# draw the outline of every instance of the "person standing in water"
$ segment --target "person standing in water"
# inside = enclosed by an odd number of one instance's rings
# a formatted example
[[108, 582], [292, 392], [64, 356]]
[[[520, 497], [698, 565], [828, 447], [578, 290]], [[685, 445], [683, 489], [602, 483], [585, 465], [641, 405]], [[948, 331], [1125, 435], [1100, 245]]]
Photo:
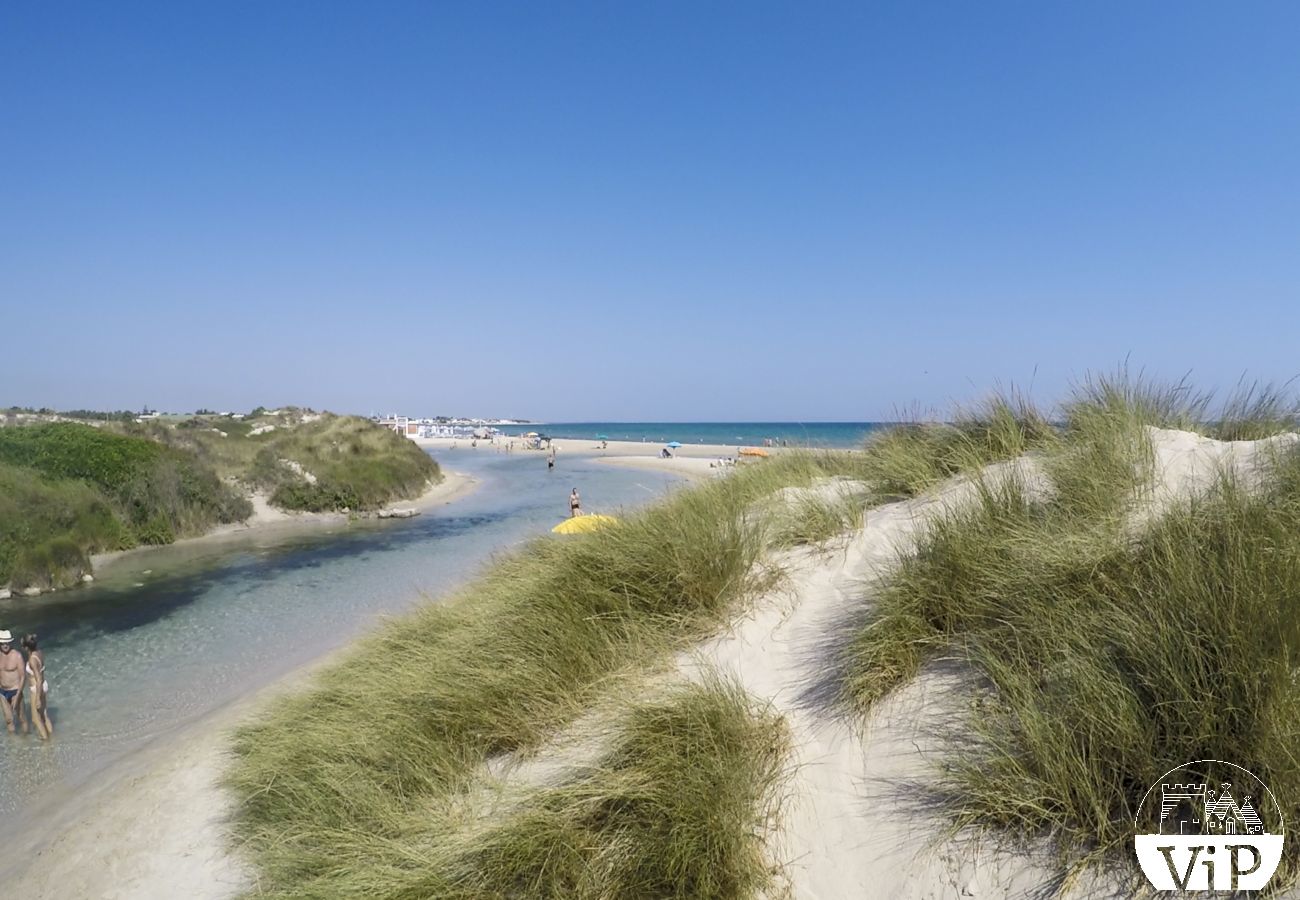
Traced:
[[0, 710], [3, 714], [8, 732], [15, 733], [15, 724], [24, 725], [22, 691], [25, 679], [25, 668], [21, 653], [13, 649], [11, 632], [0, 629]]
[[48, 698], [49, 686], [46, 678], [43, 652], [38, 647], [38, 639], [35, 632], [24, 636], [21, 645], [27, 654], [26, 673], [29, 678], [30, 699], [29, 718], [35, 725], [39, 736], [43, 741], [52, 737], [53, 727], [48, 712]]
[[556, 452], [555, 448], [552, 448], [548, 456], [548, 472], [554, 469], [556, 461]]
[[576, 487], [572, 489], [569, 500], [570, 510], [570, 517], [576, 517], [581, 515], [579, 492]]

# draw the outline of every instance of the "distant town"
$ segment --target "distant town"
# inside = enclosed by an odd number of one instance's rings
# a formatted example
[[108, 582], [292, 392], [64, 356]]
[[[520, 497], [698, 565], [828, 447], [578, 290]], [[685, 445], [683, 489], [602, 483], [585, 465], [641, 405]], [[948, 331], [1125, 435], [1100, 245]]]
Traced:
[[[138, 412], [123, 410], [107, 412], [81, 409], [59, 412], [53, 409], [13, 406], [0, 410], [0, 426], [45, 422], [74, 421], [92, 424], [108, 421], [144, 422], [157, 419], [182, 420], [195, 416], [204, 417], [229, 418], [235, 420], [276, 416], [283, 414], [314, 415], [314, 410], [297, 407], [270, 409], [259, 407], [248, 413], [199, 408], [192, 413], [161, 412], [146, 405]], [[512, 418], [487, 418], [446, 416], [420, 417], [392, 414], [380, 416], [373, 413], [366, 418], [382, 426], [409, 437], [486, 437], [498, 431], [497, 426], [537, 424], [533, 420]]]
[[497, 426], [506, 425], [523, 425], [534, 424], [531, 420], [502, 418], [490, 419], [455, 417], [432, 417], [420, 418], [395, 415], [385, 416], [371, 416], [372, 420], [383, 426], [410, 437], [428, 438], [433, 437], [445, 437], [486, 438], [497, 431]]

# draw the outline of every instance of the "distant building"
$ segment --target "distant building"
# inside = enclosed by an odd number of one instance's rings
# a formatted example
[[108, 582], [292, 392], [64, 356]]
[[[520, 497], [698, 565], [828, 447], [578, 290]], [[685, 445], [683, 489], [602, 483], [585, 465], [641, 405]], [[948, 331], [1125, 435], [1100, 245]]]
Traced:
[[414, 438], [435, 438], [489, 439], [498, 431], [484, 420], [476, 419], [443, 417], [429, 418], [417, 418], [392, 414], [392, 415], [372, 418], [376, 423], [399, 434]]

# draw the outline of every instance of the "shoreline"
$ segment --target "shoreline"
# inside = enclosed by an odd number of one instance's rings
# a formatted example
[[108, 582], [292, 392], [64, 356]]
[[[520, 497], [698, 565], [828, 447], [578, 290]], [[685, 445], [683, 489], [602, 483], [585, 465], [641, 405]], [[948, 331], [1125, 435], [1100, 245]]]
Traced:
[[[338, 512], [287, 512], [270, 506], [261, 493], [253, 495], [254, 513], [246, 522], [221, 525], [204, 534], [180, 539], [166, 545], [146, 545], [124, 550], [108, 551], [91, 555], [90, 562], [96, 578], [105, 569], [112, 568], [122, 561], [149, 551], [174, 547], [215, 545], [222, 541], [253, 535], [305, 532], [325, 526], [347, 525], [354, 514]], [[413, 508], [421, 512], [460, 500], [477, 488], [479, 482], [467, 473], [443, 469], [443, 480], [431, 486], [419, 497], [391, 504], [384, 509]], [[356, 515], [365, 518], [379, 518], [376, 511]], [[42, 594], [55, 592], [43, 590]]]
[[12, 850], [0, 864], [0, 878], [8, 887], [36, 900], [60, 900], [67, 897], [96, 897], [105, 900], [168, 900], [180, 896], [203, 900], [230, 900], [254, 887], [256, 872], [237, 850], [237, 837], [231, 830], [234, 799], [221, 784], [231, 757], [231, 736], [237, 728], [259, 716], [274, 700], [305, 688], [334, 655], [332, 649], [255, 690], [250, 698], [236, 699], [156, 735], [97, 774], [89, 786], [79, 785], [60, 793], [39, 821], [25, 821], [20, 832], [8, 841]]
[[[730, 466], [717, 466], [718, 460], [744, 460], [739, 451], [743, 449], [762, 450], [771, 457], [801, 449], [790, 447], [754, 447], [750, 445], [708, 444], [684, 444], [672, 450], [673, 456], [665, 459], [660, 454], [665, 445], [656, 442], [608, 441], [604, 445], [588, 440], [556, 438], [552, 443], [556, 450], [558, 464], [562, 465], [565, 457], [591, 459], [604, 465], [671, 473], [693, 482], [721, 475], [733, 470]], [[420, 447], [474, 453], [502, 453], [511, 439], [499, 439], [494, 443], [482, 439], [475, 448], [468, 440], [461, 438], [409, 438]], [[549, 451], [525, 449], [521, 438], [514, 438], [515, 449], [511, 453], [545, 457]]]
[[[230, 761], [232, 731], [261, 715], [277, 699], [308, 687], [316, 673], [330, 663], [338, 648], [331, 647], [251, 690], [250, 694], [191, 716], [145, 738], [96, 773], [50, 790], [38, 808], [24, 811], [4, 836], [10, 851], [0, 863], [0, 881], [29, 898], [57, 900], [69, 897], [95, 897], [104, 900], [168, 900], [180, 896], [203, 900], [229, 900], [255, 887], [255, 872], [238, 851], [238, 836], [231, 831], [234, 799], [221, 784]], [[253, 533], [291, 533], [349, 521], [345, 513], [293, 515], [187, 539], [186, 543], [217, 543]], [[463, 499], [481, 483], [468, 474], [444, 469], [444, 479], [419, 497], [398, 505], [426, 510]], [[109, 567], [138, 553], [136, 549], [112, 555], [104, 564]]]

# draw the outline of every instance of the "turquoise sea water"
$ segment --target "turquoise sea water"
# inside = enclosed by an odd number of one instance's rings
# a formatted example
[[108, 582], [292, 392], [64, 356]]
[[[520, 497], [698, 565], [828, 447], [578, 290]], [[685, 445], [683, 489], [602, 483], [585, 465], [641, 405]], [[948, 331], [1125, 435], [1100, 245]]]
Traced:
[[859, 447], [870, 432], [885, 427], [888, 423], [856, 422], [817, 422], [807, 423], [785, 422], [609, 422], [566, 423], [557, 422], [523, 426], [501, 426], [502, 433], [517, 435], [535, 431], [557, 438], [596, 441], [601, 434], [609, 440], [661, 443], [675, 440], [684, 444], [716, 444], [742, 446], [762, 446], [767, 438], [778, 444], [783, 441], [792, 446], [841, 449]]

